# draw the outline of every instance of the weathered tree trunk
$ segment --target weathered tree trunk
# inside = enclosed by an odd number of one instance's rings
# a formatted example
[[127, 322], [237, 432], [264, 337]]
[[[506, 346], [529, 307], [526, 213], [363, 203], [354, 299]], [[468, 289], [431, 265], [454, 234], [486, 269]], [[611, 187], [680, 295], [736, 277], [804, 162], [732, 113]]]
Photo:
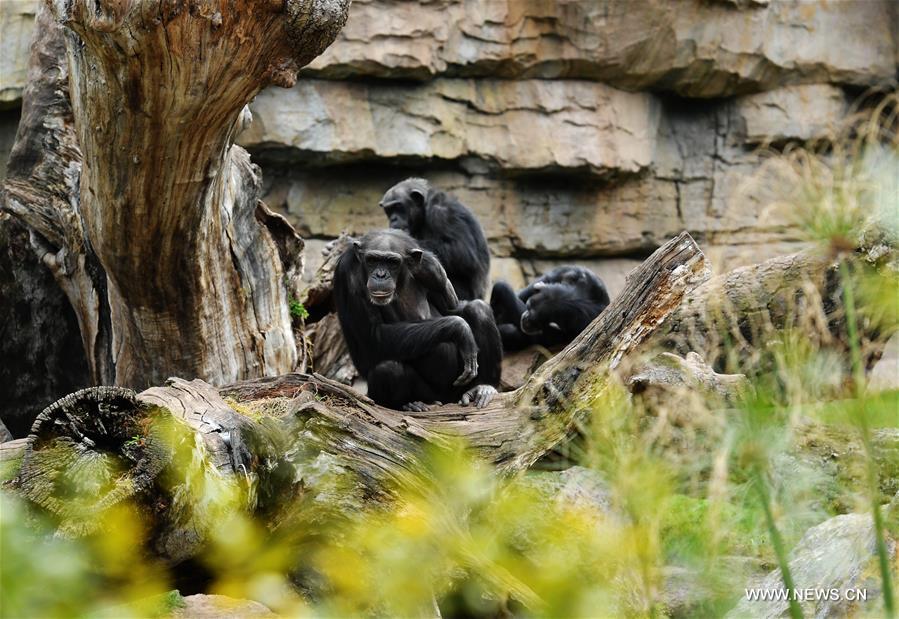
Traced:
[[147, 436], [147, 425], [164, 410], [187, 430], [186, 443], [200, 445], [212, 470], [256, 489], [257, 503], [250, 507], [277, 514], [279, 504], [292, 499], [304, 484], [293, 471], [283, 474], [293, 452], [323, 454], [356, 475], [358, 494], [366, 500], [389, 497], [396, 483], [420, 472], [418, 455], [424, 444], [442, 445], [452, 437], [463, 437], [478, 455], [508, 474], [525, 469], [567, 436], [572, 427], [585, 417], [624, 358], [633, 354], [694, 287], [710, 276], [703, 255], [686, 232], [663, 247], [630, 275], [626, 289], [575, 342], [540, 368], [521, 389], [500, 395], [484, 409], [453, 405], [418, 414], [382, 408], [346, 386], [318, 375], [293, 374], [247, 381], [217, 389], [204, 382], [170, 379], [165, 387], [155, 387], [138, 394], [121, 388], [91, 388], [66, 397], [41, 413], [28, 440], [16, 485], [24, 496], [60, 519], [61, 526], [72, 533], [88, 530], [97, 522], [95, 509], [85, 515], [58, 499], [56, 481], [85, 462], [110, 459], [127, 472], [92, 496], [102, 507], [127, 498], [145, 506], [156, 523], [154, 546], [159, 555], [176, 562], [193, 554], [203, 541], [198, 525], [177, 509], [176, 489], [156, 482], [170, 476], [173, 448]]
[[[693, 351], [718, 369], [751, 373], [765, 354], [765, 346], [786, 329], [792, 329], [818, 346], [849, 350], [847, 323], [843, 307], [843, 283], [840, 272], [841, 261], [853, 261], [849, 254], [833, 256], [816, 248], [789, 255], [776, 257], [755, 265], [739, 268], [711, 279], [695, 290], [680, 308], [668, 318], [654, 337], [654, 344], [684, 355]], [[879, 332], [876, 325], [861, 325], [861, 347], [866, 367], [870, 368], [879, 358], [889, 334]], [[894, 249], [881, 246], [877, 248], [881, 270], [895, 275], [885, 256], [895, 257]], [[855, 255], [859, 265], [873, 253], [861, 247]]]
[[[718, 374], [694, 353], [683, 359], [667, 353], [647, 363], [645, 356], [669, 335], [675, 320], [689, 307], [698, 325], [697, 301], [705, 298], [710, 276], [705, 258], [686, 232], [666, 244], [629, 275], [624, 291], [572, 344], [544, 364], [518, 389], [500, 395], [484, 409], [451, 405], [418, 414], [381, 408], [348, 386], [318, 375], [294, 374], [250, 380], [217, 389], [205, 382], [176, 379], [138, 394], [126, 389], [95, 388], [72, 394], [40, 415], [27, 442], [16, 486], [23, 495], [59, 519], [60, 526], [71, 532], [87, 530], [97, 522], [95, 508], [82, 515], [57, 499], [59, 479], [88, 462], [113, 461], [117, 472], [99, 493], [101, 507], [126, 497], [144, 506], [154, 523], [154, 550], [162, 557], [177, 562], [195, 554], [204, 542], [204, 528], [177, 499], [192, 473], [175, 467], [178, 449], [201, 449], [201, 457], [190, 456], [190, 462], [205, 461], [214, 474], [246, 487], [253, 498], [248, 507], [272, 522], [308, 487], [303, 478], [309, 459], [326, 458], [325, 468], [351, 471], [356, 482], [352, 489], [354, 505], [390, 498], [397, 482], [421, 479], [420, 452], [424, 445], [445, 445], [453, 437], [462, 437], [479, 456], [507, 475], [526, 469], [578, 428], [611, 383], [622, 377], [633, 393], [665, 399], [676, 391], [705, 392], [724, 405], [743, 387], [744, 377]], [[807, 287], [822, 264], [792, 259], [786, 264], [805, 265], [780, 282], [781, 293], [792, 296], [799, 287], [815, 299], [828, 296]], [[146, 430], [162, 418], [172, 419], [184, 430], [180, 447], [156, 441]], [[741, 273], [737, 281], [763, 281], [777, 269], [769, 262]], [[841, 305], [825, 301], [821, 311], [824, 323], [837, 325], [843, 318]], [[754, 316], [754, 305], [740, 306], [731, 317], [738, 321]], [[727, 284], [717, 292], [730, 295]], [[322, 465], [309, 468], [319, 476]], [[774, 331], [788, 326], [771, 324]]]
[[19, 132], [10, 161], [2, 206], [32, 230], [32, 244], [53, 273], [76, 310], [94, 382], [141, 387], [156, 384], [169, 375], [200, 376], [214, 383], [291, 371], [298, 358], [287, 304], [297, 292], [302, 241], [287, 223], [259, 203], [259, 171], [232, 139], [244, 121], [243, 108], [266, 85], [293, 86], [297, 71], [328, 46], [346, 19], [348, 0], [219, 1], [107, 0], [101, 3], [79, 0], [49, 3], [40, 13]]
[[39, 260], [32, 249], [28, 229], [5, 213], [0, 213], [0, 332], [0, 413], [0, 417], [14, 436], [26, 436], [37, 414], [48, 405], [63, 396], [90, 383], [90, 379], [77, 320], [68, 300], [48, 270]]

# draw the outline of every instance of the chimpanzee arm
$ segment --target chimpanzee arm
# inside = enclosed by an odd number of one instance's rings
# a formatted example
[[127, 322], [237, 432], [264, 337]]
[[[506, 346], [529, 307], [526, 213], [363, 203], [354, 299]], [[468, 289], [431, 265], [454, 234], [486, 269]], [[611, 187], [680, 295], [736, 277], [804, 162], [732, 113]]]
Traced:
[[520, 291], [519, 290], [518, 296], [521, 301], [526, 303], [528, 299], [536, 293], [547, 284], [560, 283], [562, 280], [562, 274], [564, 267], [558, 267], [540, 276], [533, 282]]
[[471, 329], [463, 318], [456, 316], [445, 316], [418, 322], [403, 322], [378, 325], [375, 329], [376, 345], [383, 358], [399, 361], [410, 361], [429, 353], [437, 345], [448, 341], [457, 345], [463, 358], [477, 355], [477, 346]]
[[463, 368], [453, 385], [467, 384], [478, 375], [478, 346], [470, 326], [461, 316], [446, 316], [418, 322], [413, 322], [382, 324], [375, 329], [375, 336], [378, 349], [384, 358], [400, 361], [411, 361], [428, 353], [439, 343], [450, 342], [456, 345], [461, 357]]
[[530, 284], [520, 291], [518, 293], [518, 298], [524, 303], [539, 290], [539, 284], [543, 283], [543, 279], [538, 279], [538, 280]]
[[510, 285], [506, 282], [501, 280], [495, 283], [491, 292], [490, 301], [490, 305], [493, 311], [496, 324], [499, 325], [506, 323], [510, 323], [515, 325], [519, 324], [521, 316], [527, 309], [526, 304], [517, 295]]
[[441, 264], [437, 258], [429, 252], [423, 252], [421, 261], [416, 265], [410, 268], [415, 281], [428, 291], [428, 299], [437, 309], [441, 315], [446, 315], [456, 310], [459, 304], [459, 299]]

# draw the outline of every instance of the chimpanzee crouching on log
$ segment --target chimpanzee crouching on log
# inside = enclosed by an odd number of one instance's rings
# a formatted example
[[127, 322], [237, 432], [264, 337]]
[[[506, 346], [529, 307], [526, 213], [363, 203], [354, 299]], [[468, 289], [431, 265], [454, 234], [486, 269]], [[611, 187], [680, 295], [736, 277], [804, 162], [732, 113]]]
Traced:
[[446, 270], [447, 275], [460, 299], [470, 300], [483, 298], [487, 291], [490, 257], [486, 238], [479, 224], [471, 211], [454, 197], [430, 186], [426, 180], [419, 178], [409, 178], [395, 185], [385, 193], [380, 203], [388, 218], [390, 228], [404, 231], [420, 243], [421, 247], [434, 253]]
[[611, 302], [605, 285], [599, 277], [584, 267], [566, 265], [553, 269], [517, 293], [506, 282], [497, 282], [493, 288], [490, 301], [501, 336], [504, 349], [511, 351], [519, 350], [534, 344], [538, 344], [549, 347], [568, 344], [590, 324]]
[[455, 401], [484, 407], [495, 394], [500, 377], [502, 353], [500, 338], [490, 307], [480, 300], [460, 303], [442, 265], [433, 254], [424, 250], [407, 234], [398, 230], [372, 231], [348, 248], [340, 258], [334, 274], [334, 294], [338, 316], [353, 362], [362, 376], [367, 377], [369, 397], [382, 406], [418, 411], [427, 410], [427, 404]]

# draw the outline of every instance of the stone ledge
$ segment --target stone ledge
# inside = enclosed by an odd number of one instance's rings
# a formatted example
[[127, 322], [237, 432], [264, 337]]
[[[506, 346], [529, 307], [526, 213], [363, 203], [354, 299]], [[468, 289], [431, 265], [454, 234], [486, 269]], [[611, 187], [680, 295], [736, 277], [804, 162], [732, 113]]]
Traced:
[[306, 69], [308, 74], [331, 79], [369, 77], [426, 80], [437, 76], [572, 79], [598, 80], [626, 90], [669, 90], [688, 97], [720, 97], [767, 90], [791, 83], [833, 82], [867, 87], [896, 77], [897, 49], [889, 0], [815, 3], [739, 1], [680, 0], [676, 2], [637, 0], [474, 2], [447, 0], [413, 3], [384, 0], [354, 0], [346, 27], [333, 45]]
[[659, 106], [653, 95], [629, 93], [595, 82], [528, 80], [522, 81], [441, 79], [425, 84], [363, 83], [304, 80], [291, 89], [266, 89], [250, 104], [254, 120], [237, 142], [257, 153], [269, 149], [288, 152], [292, 159], [312, 164], [356, 161], [369, 159], [446, 160], [472, 159], [503, 171], [564, 170], [606, 175], [639, 173], [651, 163], [659, 117]]

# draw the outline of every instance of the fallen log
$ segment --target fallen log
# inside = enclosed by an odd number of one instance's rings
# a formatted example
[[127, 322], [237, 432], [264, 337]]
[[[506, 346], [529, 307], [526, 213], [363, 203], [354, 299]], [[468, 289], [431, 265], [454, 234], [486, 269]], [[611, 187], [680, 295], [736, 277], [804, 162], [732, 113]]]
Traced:
[[[246, 499], [241, 505], [272, 525], [315, 484], [309, 480], [331, 469], [346, 472], [351, 482], [340, 498], [328, 496], [338, 510], [353, 511], [366, 504], [378, 504], [394, 497], [399, 483], [418, 483], [427, 476], [421, 465], [421, 450], [462, 438], [475, 454], [509, 476], [526, 469], [573, 434], [611, 385], [621, 380], [637, 393], [672, 386], [718, 394], [722, 401], [730, 400], [741, 387], [742, 377], [721, 375], [694, 354], [683, 359], [668, 354], [646, 364], [655, 346], [673, 334], [686, 334], [684, 315], [695, 316], [693, 333], [713, 333], [699, 311], [736, 277], [741, 287], [755, 277], [755, 286], [764, 286], [777, 270], [778, 259], [708, 283], [710, 275], [704, 255], [686, 232], [668, 242], [630, 274], [622, 294], [575, 341], [536, 370], [519, 389], [500, 394], [484, 409], [449, 404], [426, 412], [399, 412], [378, 406], [355, 389], [319, 374], [290, 374], [240, 382], [219, 389], [199, 380], [170, 379], [166, 385], [135, 393], [127, 389], [90, 388], [58, 401], [38, 417], [26, 444], [20, 475], [13, 482], [22, 495], [57, 519], [61, 531], [80, 534], [100, 522], [96, 511], [72, 507], [72, 488], [89, 489], [92, 503], [105, 507], [125, 498], [142, 507], [153, 525], [153, 552], [171, 562], [181, 562], [199, 552], [214, 518], [184, 500], [194, 478], [241, 488]], [[780, 275], [777, 294], [794, 299], [801, 290], [805, 299], [825, 299], [814, 278], [835, 268], [822, 260], [782, 259], [790, 273]], [[845, 329], [839, 288], [825, 288], [826, 298], [818, 315], [837, 332]], [[731, 320], [754, 320], [757, 304], [736, 305]], [[153, 425], [169, 420], [178, 430], [174, 439], [160, 438]], [[70, 480], [78, 472], [100, 469], [99, 481]], [[785, 318], [780, 323], [769, 319], [767, 334], [796, 324]], [[861, 324], [864, 337], [874, 338]]]
[[[389, 500], [397, 484], [421, 474], [419, 456], [423, 447], [462, 437], [475, 453], [508, 475], [525, 469], [567, 436], [573, 426], [584, 420], [625, 357], [634, 353], [695, 286], [710, 277], [704, 256], [689, 234], [683, 233], [658, 250], [629, 276], [625, 290], [594, 323], [562, 352], [543, 365], [521, 388], [500, 395], [484, 409], [451, 405], [418, 414], [381, 408], [352, 388], [319, 375], [293, 374], [241, 382], [218, 389], [198, 380], [170, 379], [166, 385], [139, 393], [119, 388], [90, 388], [71, 395], [48, 407], [37, 419], [28, 438], [21, 469], [13, 484], [23, 496], [57, 519], [61, 530], [73, 535], [87, 532], [98, 522], [97, 511], [70, 504], [71, 479], [75, 471], [93, 470], [88, 496], [100, 508], [127, 499], [142, 507], [153, 524], [152, 550], [167, 561], [179, 562], [197, 553], [204, 540], [203, 522], [197, 522], [189, 506], [179, 502], [190, 480], [171, 477], [196, 475], [172, 468], [183, 460], [177, 452], [191, 449], [190, 463], [205, 462], [204, 476], [233, 482], [247, 489], [246, 509], [275, 515], [305, 488], [295, 456], [299, 451], [308, 459], [323, 458], [352, 474], [354, 494], [365, 502]], [[177, 440], [164, 441], [153, 431], [153, 423], [171, 418], [181, 431]]]
[[[655, 346], [684, 355], [694, 351], [718, 371], [752, 373], [763, 363], [766, 346], [788, 329], [798, 332], [818, 346], [849, 351], [847, 323], [843, 308], [843, 286], [841, 264], [854, 264], [856, 268], [873, 269], [872, 263], [895, 284], [895, 268], [887, 263], [896, 256], [893, 248], [878, 244], [876, 260], [874, 250], [862, 248], [855, 253], [833, 255], [815, 248], [789, 255], [776, 257], [761, 263], [736, 269], [708, 280], [696, 288], [684, 304], [669, 316], [653, 338]], [[891, 330], [895, 330], [896, 325], [860, 324], [861, 349], [865, 366], [869, 370], [880, 357]], [[859, 287], [857, 275], [853, 287]]]

